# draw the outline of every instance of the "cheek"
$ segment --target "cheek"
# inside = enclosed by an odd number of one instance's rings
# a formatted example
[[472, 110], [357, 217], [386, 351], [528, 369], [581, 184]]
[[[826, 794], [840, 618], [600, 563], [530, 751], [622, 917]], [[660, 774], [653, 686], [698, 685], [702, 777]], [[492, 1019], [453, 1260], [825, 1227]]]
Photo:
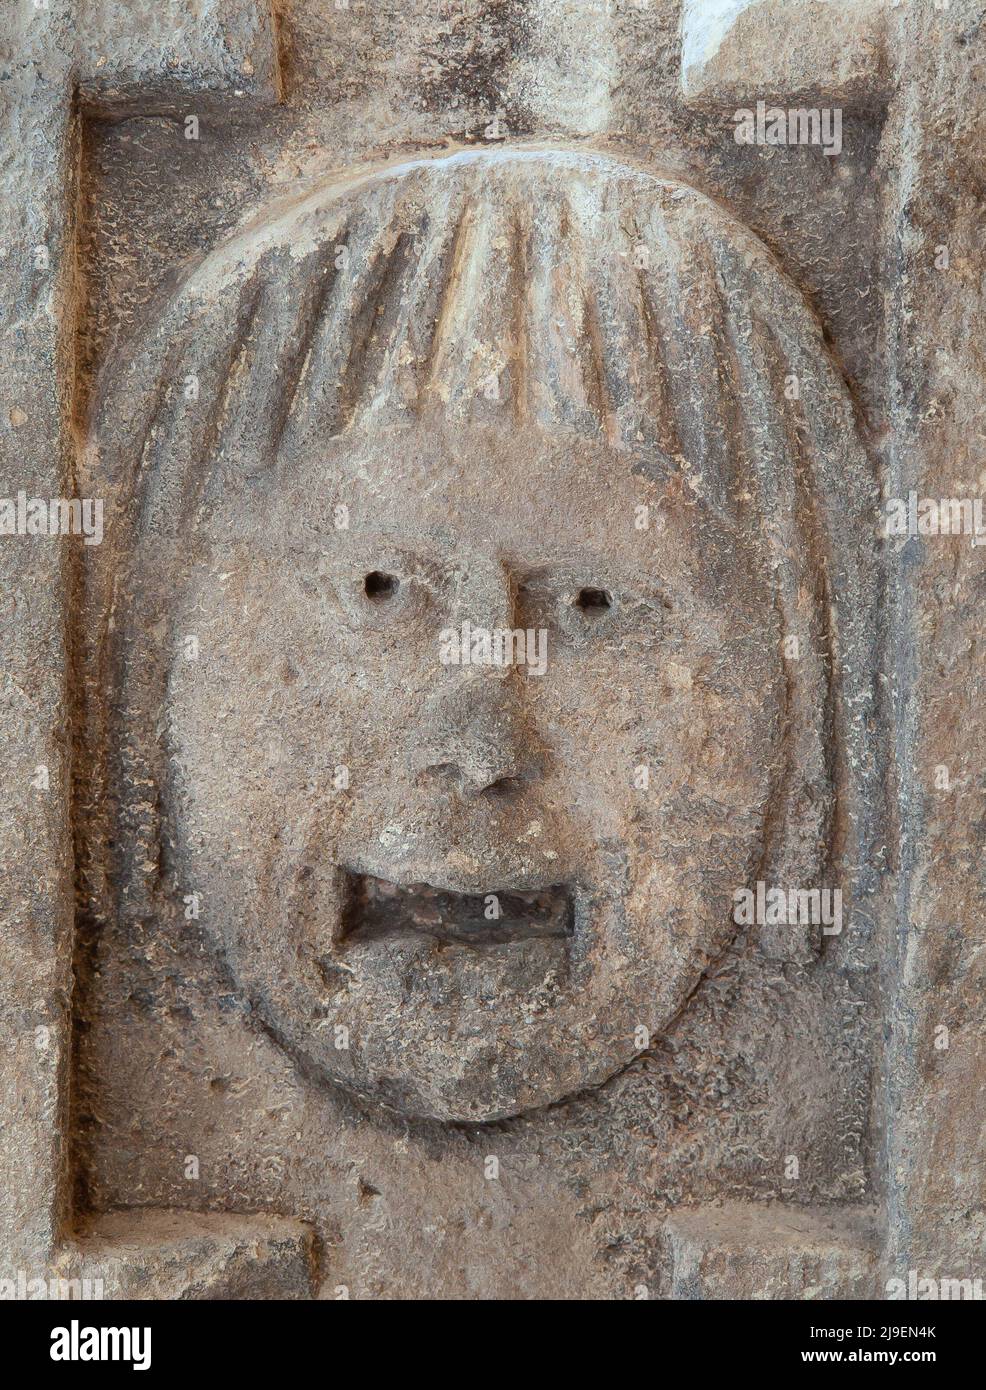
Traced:
[[363, 637], [329, 622], [305, 626], [282, 609], [277, 622], [231, 633], [224, 613], [212, 626], [201, 624], [199, 660], [177, 662], [172, 670], [167, 699], [167, 733], [171, 768], [179, 796], [203, 827], [216, 809], [251, 820], [272, 813], [287, 821], [304, 812], [313, 794], [328, 795], [365, 776], [367, 768], [389, 765], [394, 760], [435, 673], [434, 646], [414, 637]]
[[198, 629], [200, 652], [198, 661], [177, 661], [171, 669], [167, 695], [167, 738], [172, 784], [203, 841], [211, 839], [213, 826], [234, 826], [244, 836], [249, 827], [265, 823], [277, 806], [289, 817], [293, 799], [301, 800], [342, 758], [340, 730], [333, 717], [333, 702], [327, 698], [325, 672], [313, 660], [302, 630], [282, 612], [279, 624], [231, 620], [233, 615], [243, 618], [242, 606], [231, 604], [207, 621], [200, 616]]
[[677, 621], [657, 640], [629, 638], [575, 651], [558, 652], [544, 680], [527, 680], [527, 703], [535, 726], [546, 736], [559, 763], [612, 802], [614, 792], [634, 788], [640, 768], [646, 768], [645, 779], [667, 791], [686, 784], [719, 803], [755, 795], [773, 765], [783, 723], [785, 683], [773, 615], [766, 609], [756, 631], [730, 613], [700, 613]]

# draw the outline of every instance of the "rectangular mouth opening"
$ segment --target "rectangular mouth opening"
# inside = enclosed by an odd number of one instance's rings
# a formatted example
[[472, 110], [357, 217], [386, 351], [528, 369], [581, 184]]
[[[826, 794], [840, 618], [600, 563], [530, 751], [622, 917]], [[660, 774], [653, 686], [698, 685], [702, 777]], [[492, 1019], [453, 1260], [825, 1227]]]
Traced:
[[572, 934], [574, 921], [573, 893], [566, 884], [529, 891], [494, 889], [484, 894], [464, 894], [422, 883], [403, 886], [368, 875], [349, 872], [341, 935], [343, 945], [413, 932], [428, 935], [440, 941], [486, 948], [527, 939], [566, 938]]

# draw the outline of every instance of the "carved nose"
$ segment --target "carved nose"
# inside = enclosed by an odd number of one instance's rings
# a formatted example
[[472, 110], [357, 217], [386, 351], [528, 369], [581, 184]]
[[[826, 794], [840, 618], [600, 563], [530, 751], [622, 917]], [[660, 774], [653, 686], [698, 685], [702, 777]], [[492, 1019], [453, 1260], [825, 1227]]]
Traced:
[[456, 785], [467, 795], [508, 795], [530, 777], [532, 769], [510, 674], [492, 673], [488, 670], [470, 670], [457, 676], [430, 700], [410, 759], [415, 771]]

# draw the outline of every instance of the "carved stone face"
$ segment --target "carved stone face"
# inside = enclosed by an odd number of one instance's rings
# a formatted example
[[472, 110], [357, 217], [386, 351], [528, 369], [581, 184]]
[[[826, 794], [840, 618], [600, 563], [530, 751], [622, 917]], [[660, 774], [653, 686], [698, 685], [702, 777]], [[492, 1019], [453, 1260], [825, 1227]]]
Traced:
[[[784, 691], [779, 620], [758, 554], [719, 523], [690, 489], [634, 476], [629, 455], [575, 438], [476, 427], [414, 430], [339, 444], [229, 491], [195, 557], [174, 630], [167, 727], [179, 861], [189, 889], [200, 893], [202, 918], [269, 1030], [315, 1073], [408, 1114], [485, 1121], [546, 1104], [610, 1078], [671, 1021], [731, 933], [732, 894], [760, 860], [766, 803], [778, 775]], [[449, 663], [449, 630], [532, 629], [547, 666]], [[198, 636], [199, 660], [182, 659], [180, 638]]]

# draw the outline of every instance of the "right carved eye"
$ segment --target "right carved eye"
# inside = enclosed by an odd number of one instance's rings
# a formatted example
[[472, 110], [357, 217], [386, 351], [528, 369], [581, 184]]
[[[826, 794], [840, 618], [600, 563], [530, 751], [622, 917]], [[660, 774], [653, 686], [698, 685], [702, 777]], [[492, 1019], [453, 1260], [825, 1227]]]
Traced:
[[383, 571], [374, 570], [364, 575], [363, 588], [366, 597], [375, 604], [385, 604], [396, 598], [401, 587], [401, 581], [397, 576]]
[[337, 582], [337, 591], [352, 624], [369, 631], [378, 630], [383, 632], [397, 625], [407, 629], [420, 621], [428, 609], [428, 586], [411, 562], [399, 565], [385, 559], [383, 564], [350, 569], [348, 575]]

